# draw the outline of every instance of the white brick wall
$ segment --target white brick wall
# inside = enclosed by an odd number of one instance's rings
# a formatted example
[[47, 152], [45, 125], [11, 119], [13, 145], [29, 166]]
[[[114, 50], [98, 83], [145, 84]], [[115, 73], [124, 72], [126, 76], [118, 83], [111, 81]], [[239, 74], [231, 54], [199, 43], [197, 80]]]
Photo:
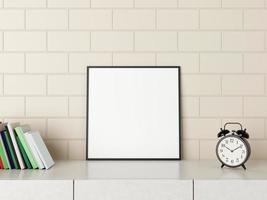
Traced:
[[45, 95], [46, 93], [46, 79], [45, 75], [19, 75], [21, 76], [15, 75], [5, 75], [4, 80], [4, 94], [7, 95]]
[[267, 54], [265, 53], [245, 53], [244, 56], [244, 71], [247, 73], [267, 73]]
[[242, 97], [201, 97], [200, 100], [200, 116], [205, 117], [242, 117], [243, 113], [242, 112]]
[[[91, 7], [94, 8], [124, 8], [133, 7], [134, 3], [134, 0], [91, 0]], [[50, 0], [52, 1], [54, 0]]]
[[97, 31], [91, 33], [91, 50], [94, 51], [111, 51], [109, 52], [116, 51], [129, 51], [133, 50], [133, 42], [134, 36], [132, 32], [127, 32], [107, 31], [103, 31], [101, 32]]
[[182, 94], [185, 95], [220, 95], [221, 91], [221, 86], [220, 77], [217, 75], [183, 75], [182, 80]]
[[64, 52], [73, 51], [89, 51], [90, 49], [90, 32], [73, 31], [69, 32], [57, 31], [59, 32], [48, 32], [47, 39], [47, 49], [50, 51], [66, 51]]
[[[35, 31], [37, 32], [17, 31], [19, 32], [16, 31], [12, 32], [5, 32], [4, 34], [3, 41], [2, 41], [4, 45], [4, 50], [8, 52], [9, 51], [17, 52], [18, 51], [22, 52], [27, 51], [42, 51], [46, 50], [46, 36], [45, 32], [41, 32]], [[1, 46], [1, 42], [0, 44]]]
[[158, 8], [167, 8], [165, 7], [170, 8], [177, 7], [177, 1], [175, 0], [152, 0], [154, 1], [150, 0], [135, 0], [135, 7], [140, 7], [153, 8], [157, 7]]
[[228, 7], [232, 8], [230, 7], [237, 8], [260, 8], [264, 7], [265, 3], [265, 0], [220, 0], [222, 1], [222, 5], [223, 9], [225, 7], [230, 8]]
[[156, 62], [155, 60], [155, 56], [156, 57], [154, 53], [116, 53], [114, 54], [113, 55], [113, 64], [119, 66], [129, 65], [136, 66], [143, 66], [145, 65], [150, 66], [154, 66]]
[[48, 138], [57, 139], [84, 139], [85, 137], [85, 133], [84, 135], [86, 125], [84, 120], [82, 119], [49, 119], [48, 122]]
[[157, 64], [160, 66], [170, 66], [174, 65], [179, 66], [184, 66], [182, 70], [182, 73], [195, 73], [199, 72], [199, 54], [197, 53], [158, 53], [157, 56]]
[[24, 12], [23, 10], [15, 9], [11, 9], [9, 10], [0, 10], [0, 29], [9, 30], [20, 30], [24, 29]]
[[68, 27], [68, 14], [66, 9], [35, 9], [33, 10], [27, 10], [26, 13], [26, 29], [29, 30], [66, 30]]
[[252, 31], [248, 32], [238, 31], [234, 31], [232, 32], [224, 32], [222, 35], [222, 50], [225, 51], [264, 51], [265, 47], [265, 39], [264, 32], [258, 32]]
[[176, 51], [177, 49], [177, 34], [174, 32], [140, 32], [140, 31], [135, 33], [135, 50], [138, 51]]
[[46, 0], [47, 6], [47, 7], [52, 8], [75, 8], [79, 7], [77, 8], [84, 7], [90, 7], [90, 0]]
[[10, 117], [14, 116], [21, 117], [25, 116], [25, 103], [24, 97], [0, 97], [0, 105], [1, 105], [0, 109], [1, 117]]
[[[216, 133], [221, 124], [221, 120], [219, 119], [213, 119], [208, 118], [202, 119], [187, 118], [182, 120], [183, 124], [183, 132], [186, 132], [185, 136], [184, 134], [184, 139], [197, 139], [195, 138], [204, 139], [209, 139], [214, 137], [214, 133]], [[202, 130], [202, 134], [200, 136], [199, 134], [199, 130]]]
[[214, 30], [232, 30], [241, 29], [243, 25], [242, 22], [242, 10], [235, 10], [231, 9], [227, 10], [227, 9], [222, 10], [218, 9], [202, 9], [204, 10], [200, 10], [200, 27], [201, 29]]
[[267, 0], [77, 0], [0, 0], [0, 119], [7, 121], [20, 121], [40, 130], [55, 159], [85, 159], [85, 119], [86, 65], [104, 65], [180, 65], [182, 72], [182, 124], [183, 158], [188, 159], [213, 159], [215, 155], [213, 150], [217, 140], [216, 135], [221, 125], [228, 121], [241, 121], [247, 128], [251, 135], [252, 159], [266, 159], [267, 141]]
[[113, 13], [113, 28], [119, 30], [127, 30], [131, 29], [136, 30], [154, 30], [155, 28], [155, 10], [153, 9], [137, 9], [133, 10], [125, 9], [121, 9], [119, 10], [114, 10]]
[[1, 53], [0, 56], [0, 73], [6, 73], [4, 74], [13, 73], [22, 73], [24, 72], [25, 64], [24, 54], [22, 53]]
[[[161, 9], [163, 10], [158, 10], [157, 15], [157, 27], [160, 31], [160, 29], [167, 30], [193, 30], [199, 28], [199, 11], [196, 9], [187, 9], [181, 10], [173, 9], [175, 10], [165, 9]], [[169, 20], [171, 19], [176, 19], [174, 20]]]
[[200, 56], [200, 62], [199, 60], [200, 68], [200, 72], [205, 73], [217, 73], [221, 74], [228, 73], [242, 73], [243, 69], [243, 58], [241, 53], [201, 53]]
[[84, 74], [86, 69], [85, 68], [84, 66], [111, 66], [112, 64], [112, 54], [110, 53], [72, 53], [70, 54], [69, 55], [69, 72], [74, 73], [80, 73]]
[[244, 11], [244, 28], [248, 30], [262, 30], [267, 28], [267, 24], [266, 20], [262, 20], [267, 18], [267, 10], [263, 9], [262, 10], [256, 9], [249, 9]]
[[3, 0], [3, 6], [6, 8], [32, 8], [41, 7], [45, 8], [46, 6], [46, 0]]
[[183, 102], [182, 107], [182, 117], [186, 118], [187, 117], [199, 117], [200, 113], [200, 102], [199, 97], [195, 96], [196, 97], [192, 97], [186, 96], [188, 97], [182, 97], [181, 100]]
[[26, 112], [26, 116], [31, 117], [40, 117], [44, 116], [51, 117], [67, 117], [68, 115], [68, 98], [66, 97], [27, 97], [26, 100], [26, 107], [25, 105]]
[[187, 52], [194, 51], [192, 52], [199, 51], [217, 51], [221, 50], [221, 34], [220, 32], [212, 31], [209, 32], [205, 31], [190, 31], [186, 32], [179, 32], [178, 35], [178, 42], [179, 50], [182, 51], [189, 51]]
[[50, 75], [47, 81], [48, 87], [47, 92], [48, 90], [48, 95], [85, 95], [86, 89], [86, 79], [85, 75]]
[[112, 29], [112, 10], [110, 9], [71, 9], [69, 13], [69, 23], [70, 29], [77, 30], [103, 30]]
[[179, 7], [183, 8], [187, 8], [191, 7], [196, 8], [212, 8], [221, 7], [221, 0], [179, 0]]
[[68, 55], [65, 53], [29, 53], [27, 54], [26, 55], [26, 72], [29, 73], [45, 73], [43, 74], [49, 73], [53, 74], [54, 73], [67, 73], [68, 71]]

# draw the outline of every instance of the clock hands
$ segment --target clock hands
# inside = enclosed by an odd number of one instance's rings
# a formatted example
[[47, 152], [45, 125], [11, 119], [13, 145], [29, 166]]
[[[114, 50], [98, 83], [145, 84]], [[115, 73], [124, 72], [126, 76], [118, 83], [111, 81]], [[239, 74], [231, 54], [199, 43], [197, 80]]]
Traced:
[[230, 151], [232, 152], [232, 150], [226, 146], [224, 147], [226, 148]]
[[231, 151], [233, 152], [238, 149], [242, 147], [242, 145], [240, 145], [240, 146], [236, 148], [233, 150]]
[[224, 147], [227, 149], [233, 153], [233, 152], [242, 147], [242, 145], [240, 145], [240, 146], [236, 148], [233, 150], [232, 150], [226, 146]]

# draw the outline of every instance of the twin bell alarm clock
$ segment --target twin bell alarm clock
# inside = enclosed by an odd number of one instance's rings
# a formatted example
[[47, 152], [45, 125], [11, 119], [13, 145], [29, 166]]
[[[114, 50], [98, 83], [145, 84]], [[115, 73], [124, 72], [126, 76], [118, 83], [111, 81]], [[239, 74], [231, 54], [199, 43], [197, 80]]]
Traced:
[[[218, 160], [222, 163], [221, 167], [223, 168], [225, 166], [229, 167], [234, 168], [242, 166], [244, 170], [245, 168], [246, 170], [245, 164], [249, 158], [251, 153], [251, 149], [249, 143], [248, 144], [249, 135], [240, 123], [234, 122], [229, 122], [224, 125], [224, 128], [221, 128], [220, 131], [217, 136], [220, 138], [216, 146], [216, 153]], [[227, 127], [229, 125], [236, 125], [241, 128], [238, 130], [228, 130]]]

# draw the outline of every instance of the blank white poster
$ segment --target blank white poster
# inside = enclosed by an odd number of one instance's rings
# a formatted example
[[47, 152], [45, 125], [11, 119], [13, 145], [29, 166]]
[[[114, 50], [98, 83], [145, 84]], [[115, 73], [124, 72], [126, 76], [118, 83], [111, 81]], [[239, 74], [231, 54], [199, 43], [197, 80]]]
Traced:
[[127, 68], [113, 67], [89, 68], [88, 73], [88, 100], [87, 121], [88, 125], [87, 134], [87, 159], [180, 159], [180, 140], [179, 89], [179, 67], [171, 68], [156, 68]]

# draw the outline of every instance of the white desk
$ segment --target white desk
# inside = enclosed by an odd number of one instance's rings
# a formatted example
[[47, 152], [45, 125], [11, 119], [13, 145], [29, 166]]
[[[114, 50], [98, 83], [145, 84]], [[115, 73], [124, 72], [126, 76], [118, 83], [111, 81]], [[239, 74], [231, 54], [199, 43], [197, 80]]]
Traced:
[[57, 200], [61, 199], [68, 200], [166, 200], [228, 200], [236, 199], [245, 200], [249, 199], [258, 200], [262, 200], [267, 199], [267, 161], [248, 161], [246, 171], [241, 168], [232, 169], [226, 168], [221, 169], [219, 161], [57, 161], [55, 166], [49, 170], [0, 170], [0, 199], [17, 200], [34, 200], [38, 199], [43, 200]]

